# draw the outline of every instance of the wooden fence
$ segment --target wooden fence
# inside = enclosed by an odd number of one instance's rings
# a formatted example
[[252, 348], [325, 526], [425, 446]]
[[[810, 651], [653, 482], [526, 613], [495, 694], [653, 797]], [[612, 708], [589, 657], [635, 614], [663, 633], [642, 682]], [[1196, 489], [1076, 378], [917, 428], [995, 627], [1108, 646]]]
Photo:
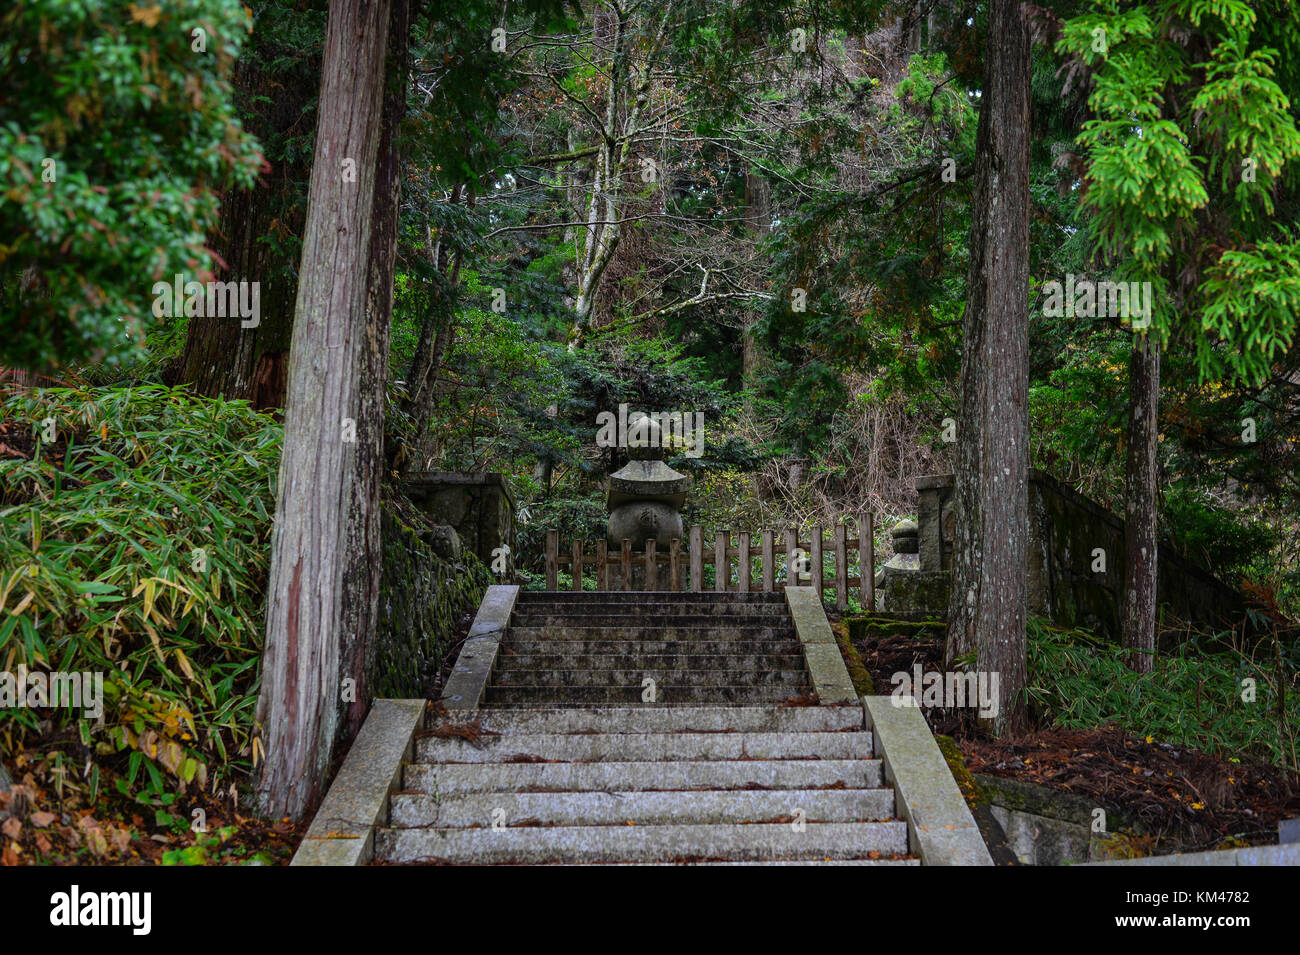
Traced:
[[[784, 590], [793, 564], [799, 572], [798, 586], [811, 586], [821, 593], [834, 589], [837, 608], [847, 610], [850, 588], [857, 587], [863, 608], [875, 609], [873, 515], [866, 514], [856, 520], [856, 533], [850, 535], [848, 526], [842, 519], [831, 528], [827, 539], [823, 527], [813, 527], [810, 540], [801, 541], [793, 528], [783, 531], [780, 541], [785, 573], [777, 579], [777, 533], [767, 529], [754, 536], [747, 532], [732, 533], [730, 529], [716, 532], [707, 544], [702, 526], [691, 527], [687, 547], [674, 537], [666, 553], [656, 549], [656, 541], [647, 541], [643, 553], [634, 553], [631, 540], [623, 540], [621, 550], [611, 550], [604, 539], [594, 541], [594, 553], [586, 552], [584, 540], [574, 540], [569, 551], [561, 554], [558, 530], [546, 531], [546, 591], [559, 591], [559, 567], [568, 567], [572, 577], [572, 591], [583, 591], [585, 569], [594, 571], [596, 590], [704, 592], [705, 566], [713, 566], [715, 592], [770, 592]], [[859, 554], [859, 576], [849, 577], [850, 552]], [[828, 553], [833, 556], [833, 569], [828, 575], [823, 564]], [[754, 572], [754, 557], [759, 559], [757, 576]], [[801, 557], [806, 559], [806, 570], [800, 566]]]

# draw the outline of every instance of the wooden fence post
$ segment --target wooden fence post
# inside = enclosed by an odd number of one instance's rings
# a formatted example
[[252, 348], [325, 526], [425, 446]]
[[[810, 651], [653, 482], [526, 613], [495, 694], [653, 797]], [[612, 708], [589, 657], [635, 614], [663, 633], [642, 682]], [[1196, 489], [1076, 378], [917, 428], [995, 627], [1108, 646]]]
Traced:
[[690, 528], [690, 569], [689, 592], [701, 592], [703, 588], [703, 559], [702, 526], [695, 525]]
[[607, 542], [604, 538], [597, 540], [597, 555], [596, 559], [597, 563], [597, 591], [603, 592], [609, 590], [608, 583]]
[[622, 544], [621, 563], [622, 583], [624, 592], [632, 590], [632, 547], [630, 539], [623, 539]]
[[834, 531], [836, 558], [836, 608], [842, 611], [848, 608], [847, 597], [847, 528], [841, 519], [835, 526]]
[[717, 531], [715, 542], [714, 560], [715, 564], [715, 592], [724, 593], [728, 588], [730, 573], [730, 565], [727, 553], [730, 531]]
[[558, 591], [558, 530], [548, 529], [546, 533], [546, 546], [545, 563], [546, 591]]
[[820, 601], [823, 596], [824, 587], [823, 572], [823, 529], [819, 524], [812, 527], [812, 537], [810, 543], [811, 575], [811, 585]]
[[573, 592], [582, 592], [583, 545], [582, 539], [575, 539], [573, 545], [572, 577], [573, 581]]
[[775, 588], [773, 530], [765, 529], [762, 533], [762, 539], [761, 544], [763, 565], [762, 572], [763, 592], [773, 592]]
[[670, 543], [670, 573], [669, 590], [675, 592], [681, 590], [680, 557], [680, 538], [673, 538]]
[[656, 541], [651, 538], [646, 541], [645, 558], [645, 591], [657, 591], [657, 576]]
[[797, 548], [797, 531], [792, 528], [787, 528], [784, 533], [786, 560], [785, 586], [799, 586], [800, 583], [796, 569], [794, 552]]
[[738, 536], [738, 592], [748, 593], [751, 587], [750, 534], [742, 531]]
[[869, 511], [859, 517], [860, 596], [863, 613], [873, 613], [875, 609], [874, 570], [874, 513]]

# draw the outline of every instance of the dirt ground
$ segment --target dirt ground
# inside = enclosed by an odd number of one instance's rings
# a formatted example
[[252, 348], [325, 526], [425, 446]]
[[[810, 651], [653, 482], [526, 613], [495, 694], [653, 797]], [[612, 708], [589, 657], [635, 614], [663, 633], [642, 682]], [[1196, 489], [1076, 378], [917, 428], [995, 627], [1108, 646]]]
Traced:
[[[1139, 818], [1148, 835], [1135, 839], [1138, 852], [1196, 851], [1237, 845], [1276, 844], [1279, 820], [1300, 816], [1300, 777], [1279, 767], [1229, 759], [1153, 739], [1132, 736], [1111, 725], [1082, 731], [1042, 725], [1019, 737], [991, 740], [962, 715], [941, 709], [924, 710], [933, 732], [953, 737], [971, 773], [1010, 778], [1087, 798], [1092, 803]], [[878, 693], [887, 695], [893, 688], [891, 675], [919, 664], [927, 671], [942, 669], [942, 644], [937, 634], [917, 635], [913, 632], [882, 633], [852, 642]]]

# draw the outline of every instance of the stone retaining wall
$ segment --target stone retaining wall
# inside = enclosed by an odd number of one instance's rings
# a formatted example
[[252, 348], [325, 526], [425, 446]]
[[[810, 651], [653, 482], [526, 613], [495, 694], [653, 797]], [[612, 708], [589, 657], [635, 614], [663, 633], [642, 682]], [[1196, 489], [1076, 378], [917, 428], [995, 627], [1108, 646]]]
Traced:
[[[1066, 626], [1081, 627], [1118, 640], [1121, 632], [1120, 611], [1125, 568], [1124, 521], [1044, 472], [1031, 469], [1029, 486], [1030, 542], [1027, 574], [1029, 611]], [[1159, 555], [1158, 600], [1164, 613], [1201, 629], [1219, 630], [1241, 622], [1245, 609], [1243, 596], [1162, 543]], [[915, 479], [919, 498], [918, 508], [920, 575], [935, 575], [951, 571], [954, 523], [952, 475], [933, 475]], [[1097, 573], [1092, 569], [1098, 547], [1105, 553], [1105, 570]], [[946, 605], [914, 609], [946, 611]]]
[[[491, 565], [494, 549], [508, 544], [513, 555], [515, 548], [515, 504], [504, 477], [497, 473], [424, 472], [411, 475], [403, 484], [402, 493], [434, 523], [448, 525], [455, 529], [465, 547], [479, 558], [487, 567]], [[508, 563], [512, 569], [514, 563], [512, 555]]]
[[381, 576], [378, 631], [374, 659], [368, 665], [368, 685], [371, 697], [422, 698], [432, 697], [436, 677], [441, 669], [462, 616], [476, 609], [491, 579], [486, 567], [472, 552], [462, 550], [458, 559], [444, 558], [435, 551], [443, 545], [438, 528], [426, 527], [402, 517], [402, 505], [385, 503], [381, 519], [384, 560]]

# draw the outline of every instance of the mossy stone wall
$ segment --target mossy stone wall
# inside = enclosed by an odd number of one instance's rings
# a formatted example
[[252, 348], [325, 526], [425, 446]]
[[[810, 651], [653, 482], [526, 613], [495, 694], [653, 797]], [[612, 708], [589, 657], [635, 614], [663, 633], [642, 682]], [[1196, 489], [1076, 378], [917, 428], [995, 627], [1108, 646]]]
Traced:
[[381, 575], [378, 632], [375, 652], [367, 677], [372, 697], [407, 698], [432, 697], [437, 676], [445, 661], [462, 618], [476, 610], [492, 577], [481, 560], [466, 548], [458, 561], [447, 560], [435, 553], [432, 542], [435, 532], [401, 516], [402, 508], [385, 503], [381, 519], [384, 561]]
[[[1125, 569], [1124, 522], [1106, 509], [1043, 472], [1031, 469], [1029, 486], [1028, 609], [1063, 626], [1084, 628], [1118, 641], [1121, 633], [1120, 611]], [[1163, 615], [1202, 629], [1219, 630], [1241, 621], [1246, 603], [1241, 594], [1162, 543], [1159, 554], [1157, 593]], [[920, 568], [918, 583], [928, 574], [951, 570], [953, 530], [952, 498], [953, 480], [948, 474], [917, 478]], [[928, 591], [906, 595], [925, 602], [911, 605], [897, 599], [885, 608], [892, 613], [905, 609], [938, 613], [946, 609], [946, 595]]]

